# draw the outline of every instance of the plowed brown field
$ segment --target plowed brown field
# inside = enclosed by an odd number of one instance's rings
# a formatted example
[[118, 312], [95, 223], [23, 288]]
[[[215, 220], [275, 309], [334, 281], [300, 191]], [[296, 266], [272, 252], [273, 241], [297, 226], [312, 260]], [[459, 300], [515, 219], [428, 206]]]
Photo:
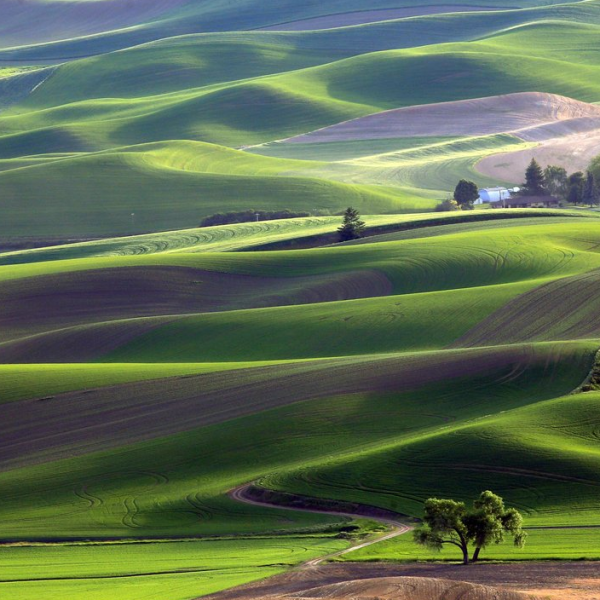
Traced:
[[[594, 105], [558, 95], [534, 92], [524, 92], [476, 99], [415, 106], [386, 111], [348, 121], [286, 140], [295, 143], [317, 143], [390, 138], [411, 137], [476, 136], [510, 132], [527, 139], [544, 137], [548, 138], [600, 128], [600, 106]], [[543, 127], [553, 127], [549, 133], [543, 134]], [[537, 133], [530, 132], [534, 127]], [[556, 130], [557, 123], [561, 128]]]
[[600, 596], [600, 564], [592, 562], [564, 563], [481, 564], [468, 566], [444, 564], [329, 564], [302, 571], [295, 571], [266, 580], [205, 597], [208, 600], [276, 600], [324, 598], [336, 600], [515, 600], [522, 598], [561, 600], [597, 600]]

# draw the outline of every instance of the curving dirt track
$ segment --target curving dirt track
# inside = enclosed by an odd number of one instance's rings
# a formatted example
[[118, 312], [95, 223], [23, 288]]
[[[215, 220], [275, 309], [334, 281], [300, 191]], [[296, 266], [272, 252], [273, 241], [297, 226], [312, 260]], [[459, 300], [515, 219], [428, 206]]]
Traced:
[[[342, 556], [352, 552], [393, 538], [411, 531], [413, 528], [399, 520], [390, 518], [384, 518], [377, 516], [369, 516], [369, 518], [384, 524], [392, 529], [388, 532], [355, 544], [348, 548], [334, 553], [313, 559], [303, 564], [302, 567], [314, 567], [334, 558]], [[282, 510], [300, 510], [305, 512], [309, 512], [340, 515], [354, 518], [362, 516], [354, 513], [330, 510], [324, 510], [305, 508], [296, 508], [281, 506], [277, 504], [249, 497], [248, 492], [253, 483], [248, 483], [234, 489], [229, 492], [229, 496], [236, 501], [247, 504], [258, 506], [265, 506]]]
[[318, 143], [389, 138], [416, 137], [474, 136], [501, 133], [512, 133], [525, 140], [551, 138], [568, 133], [588, 132], [600, 128], [600, 106], [553, 94], [533, 92], [524, 92], [476, 99], [414, 106], [381, 112], [344, 122], [285, 140], [290, 143]]
[[596, 562], [556, 563], [525, 563], [481, 564], [468, 566], [437, 563], [417, 564], [332, 563], [298, 571], [292, 571], [272, 578], [204, 597], [205, 600], [275, 600], [325, 598], [332, 600], [469, 600], [514, 600], [526, 598], [540, 600], [597, 600], [600, 596], [600, 564]]
[[443, 5], [429, 6], [425, 5], [405, 8], [357, 11], [329, 15], [294, 21], [269, 26], [259, 29], [265, 31], [299, 31], [318, 30], [352, 26], [383, 21], [436, 14], [445, 14], [463, 12], [480, 12], [498, 10], [493, 8], [487, 7], [460, 5]]

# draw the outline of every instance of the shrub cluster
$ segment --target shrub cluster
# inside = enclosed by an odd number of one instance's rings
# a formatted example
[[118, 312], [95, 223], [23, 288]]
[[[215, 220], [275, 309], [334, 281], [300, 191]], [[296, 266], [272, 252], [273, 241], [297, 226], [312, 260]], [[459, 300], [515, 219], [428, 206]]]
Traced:
[[293, 212], [287, 209], [277, 211], [273, 211], [251, 210], [213, 214], [206, 217], [200, 222], [200, 227], [212, 226], [246, 222], [285, 219], [311, 216], [309, 212]]

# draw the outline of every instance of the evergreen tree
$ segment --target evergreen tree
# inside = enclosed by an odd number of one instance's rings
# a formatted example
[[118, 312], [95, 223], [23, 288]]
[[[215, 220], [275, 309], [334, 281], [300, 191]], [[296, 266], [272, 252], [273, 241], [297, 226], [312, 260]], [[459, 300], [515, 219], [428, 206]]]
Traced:
[[471, 209], [473, 202], [477, 200], [479, 196], [479, 191], [477, 186], [474, 182], [465, 180], [464, 179], [459, 181], [454, 191], [454, 199], [462, 209]]
[[338, 232], [340, 241], [346, 241], [362, 237], [365, 229], [365, 223], [361, 220], [358, 211], [352, 207], [348, 207], [343, 215], [343, 219], [342, 226], [338, 228]]
[[530, 163], [525, 172], [525, 182], [522, 187], [522, 194], [526, 196], [541, 196], [547, 194], [543, 170], [536, 160], [532, 158]]

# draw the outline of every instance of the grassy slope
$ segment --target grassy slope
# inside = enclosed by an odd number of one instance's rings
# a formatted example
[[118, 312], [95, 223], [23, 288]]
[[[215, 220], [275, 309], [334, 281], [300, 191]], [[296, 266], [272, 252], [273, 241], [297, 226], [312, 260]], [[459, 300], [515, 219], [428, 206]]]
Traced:
[[[378, 498], [381, 506], [401, 508], [418, 514], [423, 496], [451, 497], [457, 493], [457, 481], [461, 481], [461, 498], [475, 497], [493, 474], [496, 490], [529, 515], [531, 524], [558, 525], [597, 524], [597, 513], [590, 499], [598, 489], [597, 473], [599, 456], [595, 444], [595, 425], [598, 417], [597, 394], [581, 394], [544, 402], [498, 415], [498, 402], [489, 398], [496, 414], [466, 424], [452, 421], [435, 433], [414, 436], [381, 449], [376, 449], [355, 460], [332, 460], [329, 466], [290, 474], [265, 477], [265, 484], [305, 493], [309, 489], [322, 495], [355, 499]], [[478, 403], [485, 392], [482, 388], [474, 390]], [[401, 470], [396, 466], [401, 462], [403, 466]]]
[[[244, 223], [123, 237], [105, 238], [101, 240], [6, 252], [0, 253], [0, 265], [10, 265], [70, 259], [147, 254], [223, 252], [246, 250], [263, 247], [273, 243], [300, 240], [304, 238], [334, 232], [340, 222], [340, 217], [309, 217], [251, 223]], [[423, 237], [431, 235], [433, 231], [442, 234], [501, 226], [514, 227], [516, 218], [518, 224], [548, 224], [544, 219], [550, 217], [572, 225], [579, 218], [584, 223], [599, 216], [594, 212], [571, 210], [539, 210], [514, 212], [510, 210], [499, 209], [495, 211], [474, 212], [423, 213], [397, 215], [363, 215], [367, 228], [367, 232], [374, 233], [379, 229], [398, 227], [399, 231], [363, 238], [350, 243], [354, 244], [390, 241], [407, 237]]]
[[[475, 168], [476, 163], [486, 156], [528, 148], [532, 144], [528, 144], [507, 133], [497, 135], [470, 137], [448, 142], [436, 142], [411, 149], [386, 152], [352, 160], [336, 161], [324, 167], [317, 168], [311, 173], [327, 179], [365, 183], [381, 182], [390, 186], [399, 186], [403, 189], [427, 190], [442, 198], [445, 190], [451, 190], [457, 180], [463, 177], [467, 177], [481, 187], [496, 185], [497, 181], [481, 174]], [[302, 171], [297, 174], [307, 173]]]
[[[255, 539], [236, 539], [212, 541], [200, 541], [196, 540], [159, 543], [36, 547], [32, 548], [12, 547], [0, 549], [4, 577], [12, 583], [0, 583], [3, 593], [16, 600], [26, 600], [40, 594], [50, 600], [59, 600], [81, 594], [92, 600], [105, 600], [114, 596], [124, 600], [158, 597], [174, 600], [185, 600], [257, 579], [270, 576], [311, 558], [342, 549], [348, 542], [331, 537], [304, 535], [262, 539], [258, 545]], [[46, 580], [49, 574], [58, 578], [50, 581]]]
[[[351, 10], [364, 10], [364, 0], [357, 0], [351, 4], [307, 3], [300, 5], [292, 2], [260, 3], [250, 0], [245, 7], [237, 5], [235, 10], [224, 4], [217, 6], [193, 5], [192, 11], [178, 19], [86, 37], [68, 39], [53, 43], [45, 43], [4, 50], [2, 54], [4, 59], [37, 63], [47, 61], [59, 62], [129, 47], [143, 43], [179, 35], [210, 31], [245, 30], [286, 21]], [[453, 39], [469, 38], [469, 32], [482, 35], [481, 31], [490, 31], [481, 20], [470, 20], [468, 28], [441, 26], [440, 21], [444, 22], [447, 17], [425, 17], [410, 20], [422, 22], [421, 43], [428, 43], [439, 41], [440, 34], [447, 42], [449, 36]], [[563, 5], [559, 2], [534, 2], [513, 2], [510, 6], [526, 6], [535, 8], [521, 11], [531, 18], [570, 15], [581, 20], [581, 14], [593, 12], [593, 6]], [[390, 47], [404, 47], [404, 44], [416, 45], [417, 37], [407, 36], [405, 31], [400, 40], [392, 37]], [[513, 11], [502, 13], [504, 26], [520, 23], [520, 12]], [[389, 2], [384, 0], [368, 6], [369, 10], [389, 6]], [[496, 6], [500, 11], [507, 6], [505, 2], [486, 2], [486, 6]], [[380, 49], [383, 42], [380, 38], [374, 49]], [[394, 8], [408, 3], [392, 2]], [[483, 1], [476, 6], [485, 5]], [[441, 3], [436, 1], [429, 5]], [[490, 19], [485, 15], [485, 21]]]
[[[117, 361], [162, 360], [173, 362], [228, 360], [293, 358], [365, 352], [366, 339], [375, 351], [438, 347], [454, 341], [516, 295], [556, 279], [583, 274], [600, 266], [594, 247], [598, 226], [592, 217], [565, 223], [509, 226], [429, 238], [298, 251], [251, 253], [196, 253], [167, 251], [162, 253], [103, 256], [8, 265], [0, 272], [4, 285], [1, 298], [6, 311], [0, 322], [4, 341], [46, 331], [44, 337], [1, 345], [2, 361], [18, 356], [25, 361], [73, 361], [73, 348], [87, 348], [92, 358], [124, 348], [111, 356]], [[582, 296], [582, 310], [575, 319], [584, 322], [592, 296]], [[272, 344], [256, 346], [252, 340], [269, 330]], [[431, 319], [431, 314], [448, 314], [441, 327]], [[90, 338], [106, 342], [89, 345]], [[423, 327], [432, 335], [422, 336]], [[152, 238], [142, 238], [146, 246]], [[37, 299], [45, 295], [43, 306]]]
[[[191, 268], [238, 276], [275, 278], [289, 283], [294, 303], [320, 278], [347, 274], [350, 291], [375, 272], [385, 275], [394, 297], [200, 315], [158, 330], [119, 352], [146, 364], [3, 366], [2, 405], [22, 446], [5, 445], [5, 456], [14, 466], [0, 475], [4, 495], [0, 510], [9, 538], [125, 536], [266, 533], [237, 547], [241, 570], [220, 570], [209, 582], [199, 573], [165, 575], [175, 565], [186, 566], [187, 546], [139, 549], [140, 560], [128, 563], [124, 576], [155, 570], [159, 574], [140, 577], [140, 586], [175, 600], [271, 573], [266, 564], [290, 562], [302, 546], [309, 549], [297, 560], [326, 551], [332, 542], [320, 532], [308, 545], [291, 533], [309, 526], [321, 532], [336, 518], [242, 506], [223, 496], [226, 489], [258, 477], [272, 487], [337, 498], [354, 499], [418, 515], [421, 500], [432, 492], [458, 496], [489, 486], [490, 469], [501, 453], [503, 473], [493, 472], [495, 489], [528, 513], [529, 524], [595, 523], [597, 457], [594, 449], [595, 395], [567, 396], [586, 376], [599, 342], [594, 340], [390, 355], [396, 349], [443, 347], [515, 294], [550, 279], [577, 275], [598, 267], [598, 228], [593, 219], [530, 224], [528, 220], [496, 228], [474, 223], [472, 232], [459, 231], [448, 215], [448, 235], [293, 252], [251, 253], [188, 253], [190, 240], [180, 232], [171, 243], [144, 238], [136, 244], [155, 253], [140, 255], [93, 256], [106, 248], [91, 243], [88, 257], [2, 266], [3, 287], [26, 285], [48, 290], [47, 277], [57, 277], [55, 291], [60, 296], [59, 282], [81, 274], [98, 280], [115, 270]], [[101, 546], [80, 549], [98, 556], [101, 563], [85, 569], [92, 598], [116, 593], [129, 579], [96, 580], [101, 571], [117, 574], [118, 549]], [[241, 358], [361, 354], [367, 351], [381, 354], [286, 365], [230, 362], [237, 355]], [[5, 550], [7, 561], [16, 569], [58, 549]], [[573, 555], [560, 535], [549, 548], [534, 547], [531, 556]], [[40, 589], [37, 581], [1, 584], [18, 598]], [[189, 360], [224, 360], [223, 364], [152, 364], [186, 354]], [[57, 596], [77, 590], [76, 579], [52, 583], [48, 592]], [[199, 544], [196, 566], [210, 569], [210, 557]], [[406, 547], [382, 546], [381, 556], [400, 555]], [[90, 421], [109, 424], [79, 439], [77, 431], [89, 431]], [[588, 556], [597, 556], [598, 547], [583, 532]], [[213, 398], [224, 415], [198, 408]], [[45, 435], [39, 423], [50, 429], [60, 422], [61, 437]], [[114, 240], [117, 251], [132, 252], [131, 242]], [[41, 395], [53, 395], [52, 402], [27, 401]], [[111, 423], [127, 413], [128, 427]], [[64, 551], [77, 563], [78, 546]], [[198, 428], [212, 414], [218, 417], [214, 424]], [[273, 530], [290, 533], [273, 543]], [[152, 566], [155, 551], [167, 562]], [[51, 572], [64, 568], [58, 554]], [[164, 415], [150, 426], [149, 414]], [[86, 323], [95, 320], [93, 302]], [[222, 540], [224, 553], [233, 552]], [[161, 592], [168, 581], [171, 592]]]
[[[83, 575], [90, 580], [0, 582], [0, 589], [15, 598], [85, 592], [93, 598], [130, 597], [130, 574], [142, 594], [181, 599], [261, 576], [341, 544], [323, 533], [336, 518], [239, 506], [223, 494], [233, 486], [258, 477], [272, 487], [375, 504], [418, 515], [422, 500], [430, 495], [469, 496], [491, 485], [535, 524], [598, 523], [597, 393], [565, 396], [585, 379], [600, 339], [595, 317], [599, 227], [591, 222], [524, 223], [494, 228], [450, 224], [440, 235], [310, 251], [243, 254], [202, 253], [330, 227], [327, 219], [273, 226], [221, 228], [216, 232], [183, 232], [4, 256], [18, 263], [1, 267], [5, 313], [2, 333], [16, 337], [40, 330], [50, 333], [16, 342], [19, 360], [80, 360], [99, 357], [124, 363], [2, 366], [0, 437], [6, 468], [0, 476], [4, 538], [262, 534], [255, 538], [163, 546], [89, 547], [1, 549], [15, 579]], [[559, 93], [590, 101], [599, 100], [596, 38], [600, 3], [595, 1], [546, 9], [420, 18], [317, 33], [208, 35], [176, 39], [62, 66], [30, 95], [45, 72], [21, 75], [1, 85], [13, 107], [1, 115], [0, 153], [5, 235], [126, 232], [185, 226], [224, 206], [257, 208], [318, 206], [336, 210], [352, 202], [364, 212], [432, 206], [424, 189], [443, 190], [482, 155], [514, 142], [502, 137], [472, 140], [413, 140], [413, 146], [320, 148], [299, 158], [351, 161], [340, 166], [257, 157], [197, 141], [239, 146], [269, 141], [390, 107], [531, 89]], [[181, 20], [13, 53], [17, 57], [88, 53], [191, 30], [200, 23], [207, 28], [246, 27], [352, 7], [348, 3], [306, 4], [238, 2], [234, 22], [224, 1], [213, 14], [180, 12]], [[534, 540], [530, 557], [574, 556], [574, 544], [585, 544], [584, 556], [600, 556], [598, 545], [584, 529]], [[531, 330], [541, 298], [554, 307], [541, 335]], [[512, 343], [516, 345], [422, 353], [460, 343]], [[362, 556], [403, 556], [405, 539]], [[341, 356], [296, 364], [265, 364], [252, 360]], [[513, 331], [497, 324], [515, 309], [524, 322]], [[221, 571], [170, 574], [180, 568], [213, 568], [216, 552]], [[151, 65], [172, 75], [148, 81]], [[248, 64], [222, 69], [242, 52]], [[157, 329], [147, 333], [145, 315], [156, 315]], [[52, 569], [32, 568], [52, 556]], [[232, 571], [220, 555], [237, 556]], [[529, 344], [532, 339], [575, 341]], [[367, 185], [375, 179], [397, 189]], [[316, 537], [297, 537], [308, 526]], [[171, 316], [200, 312], [169, 323]], [[12, 345], [1, 345], [9, 361]], [[200, 287], [185, 286], [206, 276]], [[26, 302], [39, 297], [35, 311]], [[273, 531], [289, 533], [274, 541]]]
[[[5, 235], [48, 235], [50, 223], [53, 233], [113, 234], [181, 227], [220, 206], [281, 208], [283, 203], [339, 210], [349, 199], [366, 213], [426, 209], [465, 172], [482, 184], [494, 183], [474, 173], [473, 165], [483, 156], [515, 147], [521, 143], [505, 136], [445, 141], [426, 146], [416, 139], [414, 148], [386, 148], [386, 152], [326, 167], [311, 163], [259, 167], [242, 154], [232, 155], [226, 170], [208, 168], [193, 155], [225, 152], [222, 148], [202, 149], [176, 140], [199, 140], [238, 147], [274, 140], [387, 108], [525, 90], [550, 91], [593, 102], [599, 98], [595, 36], [600, 15], [597, 2], [578, 5], [477, 15], [453, 15], [302, 34], [235, 34], [178, 38], [64, 65], [56, 69], [44, 83], [1, 117], [0, 156], [4, 157], [0, 179], [10, 219], [3, 220]], [[422, 23], [478, 34], [481, 41], [457, 42], [363, 54], [339, 61], [334, 47], [351, 48], [348, 54], [373, 50], [372, 39], [388, 39], [389, 27], [418, 38]], [[23, 157], [34, 149], [48, 160], [24, 169]], [[229, 60], [230, 55], [245, 55], [245, 72], [235, 71], [241, 63]], [[177, 211], [167, 208], [163, 198], [177, 196]], [[337, 180], [354, 187], [314, 181], [315, 177]], [[165, 76], [148, 78], [158, 64]], [[105, 153], [80, 156], [76, 153], [111, 149]], [[152, 148], [140, 144], [159, 141], [164, 145]], [[548, 52], [551, 43], [561, 51]], [[66, 169], [77, 177], [63, 177]], [[60, 209], [63, 219], [53, 218]], [[129, 215], [137, 213], [133, 226]], [[246, 188], [241, 200], [239, 186]]]
[[[24, 102], [1, 120], [7, 131], [17, 132], [52, 124], [74, 125], [79, 121], [91, 140], [94, 136], [93, 122], [104, 121], [104, 129], [112, 143], [126, 144], [173, 139], [197, 139], [230, 145], [247, 145], [283, 138], [383, 109], [524, 91], [545, 91], [588, 101], [596, 101], [600, 94], [595, 82], [597, 66], [568, 62], [574, 55], [562, 55], [560, 60], [530, 53], [522, 54], [513, 46], [498, 56], [498, 43], [473, 42], [468, 44], [451, 44], [428, 46], [424, 48], [370, 53], [325, 65], [246, 81], [202, 87], [200, 83], [182, 91], [127, 100], [127, 91], [113, 90], [111, 96], [122, 96], [119, 100], [103, 101], [92, 96], [50, 111], [44, 109], [60, 104], [53, 91], [52, 81], [60, 82], [59, 74], [50, 78], [46, 94], [44, 84]], [[90, 86], [89, 74], [78, 87], [76, 83], [81, 77], [74, 77], [70, 85], [78, 89]], [[77, 65], [66, 65], [65, 79]], [[443, 86], [438, 85], [440, 80], [449, 82]]]
[[234, 370], [252, 367], [256, 368], [268, 364], [256, 362], [241, 363], [227, 362], [228, 363], [208, 364], [187, 363], [179, 364], [170, 363], [160, 364], [91, 364], [43, 365], [39, 364], [29, 365], [20, 364], [0, 366], [1, 377], [0, 396], [0, 403], [14, 402], [37, 397], [47, 397], [72, 391], [87, 390], [116, 386], [124, 383], [173, 378], [230, 370]]
[[[264, 159], [257, 163], [254, 157], [213, 146], [207, 153], [205, 144], [177, 143], [155, 148], [140, 148], [89, 155], [0, 173], [7, 215], [2, 224], [2, 235], [7, 236], [38, 236], [79, 234], [85, 236], [118, 234], [123, 235], [143, 231], [178, 229], [198, 223], [204, 216], [227, 209], [243, 210], [254, 209], [274, 210], [279, 209], [340, 211], [350, 203], [366, 213], [387, 212], [411, 212], [431, 208], [436, 202], [394, 188], [332, 182], [310, 177], [280, 177], [276, 175], [290, 166], [289, 162], [280, 162]], [[215, 159], [211, 167], [197, 157], [211, 153]]]
[[[303, 398], [314, 400], [207, 427], [159, 440], [3, 473], [5, 537], [47, 536], [59, 531], [64, 536], [158, 535], [291, 529], [311, 520], [309, 515], [289, 515], [293, 520], [288, 525], [280, 522], [276, 511], [237, 505], [222, 495], [228, 487], [268, 473], [267, 483], [334, 497], [356, 498], [414, 513], [418, 511], [418, 500], [431, 489], [457, 492], [443, 449], [459, 454], [488, 422], [468, 423], [476, 417], [529, 405], [558, 396], [576, 387], [589, 366], [596, 345], [588, 342], [444, 353], [347, 362], [346, 367], [320, 367], [328, 386], [318, 389], [308, 372], [288, 402]], [[502, 490], [513, 502], [538, 511], [548, 521], [564, 519], [570, 482], [551, 480], [547, 485], [553, 490], [550, 499], [536, 503], [526, 480], [512, 475], [504, 479], [514, 482], [512, 491], [503, 479]], [[405, 490], [398, 473], [392, 478], [389, 468], [397, 452], [410, 452], [401, 478], [412, 479], [428, 455], [420, 455], [420, 447], [434, 448], [441, 456], [428, 461], [431, 471]], [[229, 384], [237, 402], [254, 400], [264, 387], [244, 383], [246, 372], [241, 370]], [[593, 490], [574, 486], [573, 494], [593, 519]], [[577, 468], [572, 461], [587, 459], [562, 447], [556, 450], [557, 462], [564, 451], [564, 469]], [[28, 449], [19, 458], [19, 462], [37, 461], [35, 440], [28, 435]], [[87, 446], [64, 439], [70, 454], [85, 452]], [[132, 409], [138, 403], [133, 386], [123, 398]], [[514, 448], [530, 446], [529, 438], [512, 437]], [[374, 489], [365, 474], [370, 470], [380, 482]], [[73, 394], [57, 398], [58, 404], [77, 401]], [[502, 464], [514, 466], [516, 458], [508, 454]], [[467, 358], [470, 366], [464, 371], [455, 368]], [[438, 373], [430, 373], [430, 361], [438, 363]], [[481, 483], [475, 478], [463, 495]], [[400, 381], [396, 373], [411, 374], [410, 378]], [[353, 486], [355, 480], [364, 480], [364, 485]], [[350, 387], [362, 378], [360, 387]], [[448, 475], [438, 479], [444, 468]], [[160, 399], [148, 398], [150, 405]]]
[[[259, 168], [243, 155], [233, 155], [225, 173], [194, 159], [199, 148], [169, 139], [202, 140], [233, 145], [253, 144], [291, 135], [386, 108], [532, 89], [558, 93], [589, 101], [600, 98], [591, 42], [587, 61], [572, 62], [579, 52], [579, 46], [565, 50], [567, 40], [583, 28], [589, 38], [595, 26], [577, 26], [558, 36], [564, 25], [553, 23], [534, 38], [559, 39], [561, 57], [547, 58], [544, 44], [526, 42], [532, 28], [510, 31], [511, 44], [504, 44], [502, 36], [468, 44], [450, 44], [367, 54], [321, 66], [241, 82], [215, 83], [224, 52], [216, 41], [205, 59], [189, 40], [182, 45], [185, 51], [179, 59], [177, 46], [156, 45], [61, 67], [21, 105], [0, 119], [7, 134], [0, 139], [0, 152], [7, 158], [17, 158], [34, 144], [38, 153], [75, 152], [114, 147], [111, 152], [50, 161], [25, 169], [6, 166], [0, 177], [11, 219], [3, 221], [5, 235], [44, 235], [56, 209], [63, 211], [62, 232], [81, 231], [89, 235], [131, 232], [130, 214], [136, 212], [138, 230], [176, 228], [220, 206], [281, 208], [283, 198], [301, 208], [311, 205], [338, 211], [349, 199], [366, 213], [429, 208], [433, 203], [422, 190], [428, 188], [438, 195], [466, 171], [483, 185], [492, 181], [476, 176], [472, 168], [480, 157], [521, 144], [516, 140], [501, 136], [453, 141], [323, 167], [310, 163], [284, 166], [282, 162]], [[256, 63], [268, 72], [277, 68], [293, 68], [289, 45], [266, 47], [252, 45]], [[155, 64], [161, 55], [165, 69], [183, 75], [166, 79], [164, 88], [146, 85], [148, 64]], [[94, 73], [116, 69], [119, 74], [106, 90], [96, 90]], [[160, 140], [170, 141], [159, 148], [135, 147], [124, 152], [120, 146]], [[352, 183], [352, 188], [314, 181], [319, 176]], [[165, 207], [164, 198], [177, 192], [178, 212]], [[246, 187], [243, 202], [239, 197], [239, 185]], [[66, 168], [78, 177], [64, 178]], [[265, 171], [279, 175], [255, 177]], [[199, 150], [219, 154], [224, 149]], [[114, 99], [94, 98], [105, 93]], [[131, 98], [133, 88], [142, 97]], [[128, 69], [119, 68], [119, 61], [129, 65]], [[93, 181], [91, 188], [78, 182]], [[440, 77], [450, 83], [439, 86]], [[93, 215], [90, 203], [98, 207]]]

